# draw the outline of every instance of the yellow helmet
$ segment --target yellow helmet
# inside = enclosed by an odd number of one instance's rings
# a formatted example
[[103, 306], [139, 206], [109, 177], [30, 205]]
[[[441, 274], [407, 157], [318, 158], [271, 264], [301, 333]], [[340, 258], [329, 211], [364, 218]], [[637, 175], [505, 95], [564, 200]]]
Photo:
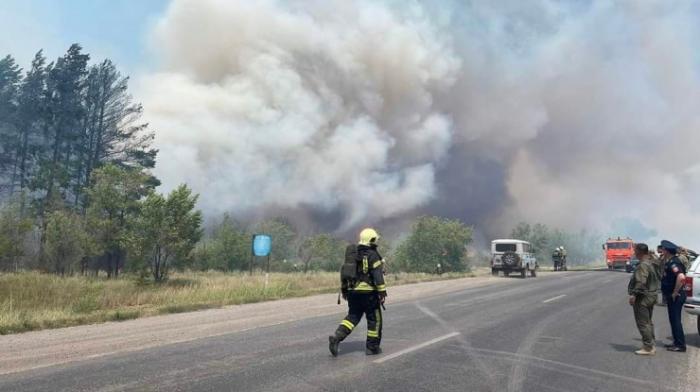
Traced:
[[362, 245], [368, 246], [372, 243], [377, 241], [380, 237], [376, 230], [375, 230], [371, 228], [365, 228], [360, 232], [359, 239], [359, 244]]

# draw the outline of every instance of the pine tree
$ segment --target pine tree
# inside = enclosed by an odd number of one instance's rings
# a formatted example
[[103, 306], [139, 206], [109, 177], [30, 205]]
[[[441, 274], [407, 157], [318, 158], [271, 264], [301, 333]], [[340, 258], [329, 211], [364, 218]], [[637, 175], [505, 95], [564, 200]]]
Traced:
[[143, 110], [141, 104], [134, 104], [132, 98], [128, 93], [128, 77], [123, 77], [109, 59], [90, 68], [85, 95], [85, 112], [82, 135], [82, 141], [78, 146], [78, 160], [74, 182], [75, 206], [81, 203], [82, 189], [90, 184], [93, 171], [102, 165], [109, 163], [124, 167], [154, 168], [156, 151], [150, 147], [153, 139], [153, 133], [147, 131], [147, 125], [139, 122]]
[[35, 189], [43, 192], [45, 196], [41, 201], [40, 215], [44, 214], [49, 206], [48, 201], [66, 201], [71, 175], [71, 171], [77, 144], [81, 141], [80, 132], [84, 114], [83, 95], [89, 55], [83, 54], [81, 46], [77, 44], [73, 44], [65, 55], [57, 60], [55, 66], [49, 67], [47, 81], [48, 98], [47, 105], [47, 122], [45, 128], [45, 135], [48, 145], [43, 154], [39, 177], [35, 183]]
[[17, 183], [21, 192], [25, 192], [36, 165], [36, 157], [41, 145], [41, 130], [44, 124], [46, 93], [46, 60], [41, 50], [33, 58], [31, 69], [27, 73], [21, 85], [19, 95], [18, 120], [19, 143], [17, 153]]
[[21, 79], [21, 70], [12, 57], [9, 55], [0, 60], [0, 169], [0, 190], [12, 194], [14, 190], [14, 185], [15, 175], [14, 170], [17, 159], [16, 148], [18, 144], [17, 119], [18, 95], [19, 87]]

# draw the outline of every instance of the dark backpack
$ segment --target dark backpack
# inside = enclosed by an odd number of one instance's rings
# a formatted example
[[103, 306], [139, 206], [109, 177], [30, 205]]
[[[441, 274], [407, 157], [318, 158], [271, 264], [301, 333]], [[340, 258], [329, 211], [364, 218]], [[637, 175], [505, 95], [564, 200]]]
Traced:
[[358, 267], [359, 256], [357, 246], [354, 244], [349, 244], [346, 248], [344, 261], [340, 270], [340, 277], [342, 288], [346, 289], [355, 285], [359, 278]]

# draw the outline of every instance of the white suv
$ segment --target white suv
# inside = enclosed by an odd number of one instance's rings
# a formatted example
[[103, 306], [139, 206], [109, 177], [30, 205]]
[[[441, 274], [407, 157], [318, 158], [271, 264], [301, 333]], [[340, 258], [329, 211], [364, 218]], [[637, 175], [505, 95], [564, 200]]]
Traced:
[[693, 262], [686, 275], [686, 283], [685, 287], [687, 295], [687, 299], [684, 306], [687, 313], [693, 315], [697, 315], [697, 323], [698, 333], [700, 333], [700, 257]]
[[522, 278], [526, 278], [529, 272], [531, 277], [536, 277], [537, 262], [533, 253], [532, 245], [526, 241], [510, 239], [501, 239], [492, 241], [491, 248], [492, 257], [491, 262], [492, 275], [497, 276], [499, 271], [503, 271], [505, 277], [512, 272], [519, 272]]

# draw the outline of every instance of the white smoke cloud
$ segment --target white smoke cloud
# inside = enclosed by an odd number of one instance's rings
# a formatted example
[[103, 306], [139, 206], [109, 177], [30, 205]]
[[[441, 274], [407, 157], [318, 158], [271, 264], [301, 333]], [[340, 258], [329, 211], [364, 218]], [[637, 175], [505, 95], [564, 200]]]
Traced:
[[346, 210], [344, 228], [401, 214], [431, 201], [435, 191], [435, 165], [445, 158], [453, 136], [450, 118], [434, 106], [433, 93], [453, 85], [460, 60], [448, 52], [441, 37], [424, 16], [401, 19], [388, 8], [368, 2], [340, 3], [311, 12], [269, 1], [249, 2], [207, 1], [174, 1], [155, 34], [165, 62], [162, 72], [147, 76], [143, 85], [148, 112], [159, 132], [157, 138], [160, 154], [158, 174], [168, 186], [185, 181], [201, 192], [202, 207], [209, 211], [244, 211], [264, 207], [336, 209]]
[[[141, 93], [161, 151], [157, 171], [167, 188], [187, 181], [201, 196], [201, 207], [212, 214], [227, 211], [242, 213], [272, 208], [342, 212], [339, 231], [388, 219], [401, 219], [421, 211], [439, 210], [503, 234], [520, 218], [568, 227], [606, 229], [620, 217], [656, 230], [660, 234], [692, 245], [694, 230], [700, 230], [700, 200], [695, 195], [700, 183], [696, 146], [700, 145], [700, 83], [697, 47], [699, 7], [692, 4], [662, 1], [629, 2], [479, 1], [470, 2], [274, 1], [174, 0], [152, 36], [163, 64], [159, 71], [142, 77]], [[479, 205], [477, 212], [463, 205]]]

